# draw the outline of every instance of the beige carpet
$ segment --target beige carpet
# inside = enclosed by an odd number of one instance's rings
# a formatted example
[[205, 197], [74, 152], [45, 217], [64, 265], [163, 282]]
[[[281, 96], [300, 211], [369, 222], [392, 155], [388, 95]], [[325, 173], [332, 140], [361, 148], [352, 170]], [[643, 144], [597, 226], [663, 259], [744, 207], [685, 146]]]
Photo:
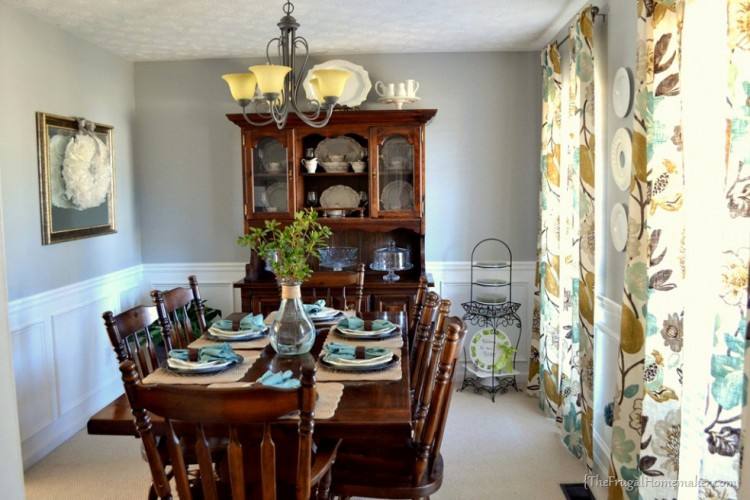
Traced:
[[[443, 488], [431, 498], [451, 500], [507, 500], [563, 499], [559, 484], [565, 482], [583, 482], [584, 466], [568, 453], [560, 442], [555, 424], [540, 415], [534, 400], [522, 394], [499, 395], [494, 405], [487, 397], [467, 392], [454, 395], [443, 447], [446, 475]], [[139, 443], [135, 438], [89, 436], [82, 431], [26, 472], [27, 499], [32, 500], [145, 500], [148, 482], [148, 466], [140, 458]]]

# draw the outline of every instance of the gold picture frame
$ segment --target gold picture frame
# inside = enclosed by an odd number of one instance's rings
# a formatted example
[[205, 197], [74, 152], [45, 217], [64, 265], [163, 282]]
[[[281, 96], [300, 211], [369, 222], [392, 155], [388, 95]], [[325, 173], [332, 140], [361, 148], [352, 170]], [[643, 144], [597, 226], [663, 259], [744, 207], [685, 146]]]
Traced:
[[[62, 172], [62, 158], [67, 142], [79, 132], [79, 118], [56, 115], [37, 111], [36, 116], [40, 203], [42, 238], [42, 244], [46, 245], [102, 235], [116, 233], [115, 212], [115, 176], [113, 126], [91, 122], [90, 131], [107, 145], [110, 163], [112, 166], [111, 179], [105, 201], [94, 207], [82, 209], [77, 207], [67, 199]], [[53, 142], [53, 151], [49, 150]]]

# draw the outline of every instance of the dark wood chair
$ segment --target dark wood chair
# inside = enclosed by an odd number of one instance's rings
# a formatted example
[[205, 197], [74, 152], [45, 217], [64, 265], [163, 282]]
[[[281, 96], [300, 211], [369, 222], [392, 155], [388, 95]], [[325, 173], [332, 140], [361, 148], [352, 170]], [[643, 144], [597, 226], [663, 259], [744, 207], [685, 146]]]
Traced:
[[353, 496], [362, 497], [412, 499], [428, 497], [440, 488], [443, 478], [443, 462], [440, 451], [451, 399], [453, 374], [465, 333], [464, 323], [457, 317], [446, 318], [440, 333], [435, 335], [437, 342], [443, 344], [433, 381], [425, 397], [429, 404], [428, 411], [420, 428], [415, 430], [413, 440], [407, 445], [389, 448], [385, 447], [351, 448], [344, 444], [338, 455], [333, 471], [333, 494], [345, 500]]
[[365, 274], [365, 264], [360, 264], [357, 271], [315, 271], [310, 278], [303, 283], [301, 292], [306, 304], [323, 298], [332, 307], [347, 310], [354, 310], [359, 314], [363, 309], [363, 294]]
[[[180, 287], [167, 291], [152, 290], [151, 295], [159, 317], [159, 323], [165, 335], [171, 342], [170, 348], [186, 348], [194, 340], [207, 330], [203, 304], [201, 298], [196, 277], [192, 274], [188, 279], [190, 288]], [[191, 309], [195, 311], [200, 332], [194, 332], [189, 313]]]
[[421, 317], [422, 310], [424, 307], [428, 288], [427, 284], [427, 280], [425, 276], [421, 276], [419, 282], [416, 295], [415, 300], [410, 309], [408, 317], [408, 333], [409, 349], [412, 349], [417, 326]]
[[444, 329], [444, 323], [450, 312], [451, 300], [444, 299], [440, 301], [436, 316], [431, 329], [427, 346], [422, 355], [422, 359], [416, 372], [412, 376], [416, 384], [412, 401], [413, 423], [415, 435], [420, 434], [427, 415], [434, 382], [437, 371], [437, 367], [444, 345], [445, 334]]
[[[282, 390], [264, 387], [214, 389], [187, 386], [142, 385], [134, 362], [126, 360], [120, 366], [127, 396], [130, 402], [137, 429], [145, 448], [156, 494], [163, 499], [174, 498], [169, 479], [173, 477], [176, 490], [181, 500], [196, 498], [209, 500], [259, 498], [266, 500], [281, 498], [310, 499], [313, 486], [317, 486], [317, 498], [328, 498], [331, 470], [339, 443], [318, 444], [313, 456], [313, 439], [315, 394], [314, 361], [308, 362], [302, 370], [301, 387], [297, 390]], [[295, 443], [296, 459], [295, 468], [283, 467], [285, 472], [292, 472], [293, 484], [279, 482], [276, 469], [277, 459], [272, 425], [278, 418], [296, 411], [300, 412]], [[175, 465], [167, 469], [158, 448], [149, 413], [164, 417], [167, 430], [165, 438], [170, 462]], [[225, 464], [215, 463], [211, 453], [208, 436], [218, 432], [228, 437]], [[198, 470], [188, 472], [181, 442], [189, 439], [197, 457]], [[181, 440], [175, 433], [176, 426], [181, 430]]]
[[133, 360], [140, 376], [144, 377], [156, 369], [167, 351], [159, 349], [148, 327], [159, 319], [156, 307], [140, 305], [116, 315], [108, 310], [102, 315], [107, 333], [118, 361]]

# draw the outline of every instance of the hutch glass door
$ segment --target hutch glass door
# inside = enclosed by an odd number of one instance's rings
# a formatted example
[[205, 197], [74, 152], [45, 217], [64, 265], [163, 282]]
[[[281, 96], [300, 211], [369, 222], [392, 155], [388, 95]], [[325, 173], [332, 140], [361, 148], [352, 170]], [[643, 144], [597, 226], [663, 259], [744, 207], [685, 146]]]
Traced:
[[288, 159], [288, 149], [280, 138], [267, 136], [258, 138], [251, 150], [252, 160], [252, 203], [254, 215], [276, 216], [291, 213], [290, 205], [291, 193], [291, 172]]
[[398, 130], [388, 131], [382, 130], [379, 135], [377, 158], [377, 211], [380, 216], [389, 216], [418, 215], [420, 203], [418, 186], [421, 180], [417, 172], [419, 161], [415, 145], [415, 134], [410, 130]]

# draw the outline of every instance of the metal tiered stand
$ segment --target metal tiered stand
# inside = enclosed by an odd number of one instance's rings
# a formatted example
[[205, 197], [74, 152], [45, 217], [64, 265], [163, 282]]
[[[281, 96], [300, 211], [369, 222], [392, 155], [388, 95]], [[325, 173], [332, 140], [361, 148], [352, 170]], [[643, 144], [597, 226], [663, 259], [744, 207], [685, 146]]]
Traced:
[[[463, 381], [459, 391], [471, 386], [476, 393], [485, 392], [490, 394], [494, 403], [496, 393], [506, 393], [511, 387], [519, 391], [515, 377], [520, 373], [516, 369], [516, 358], [521, 336], [522, 321], [517, 312], [521, 304], [512, 300], [512, 253], [509, 246], [504, 241], [494, 238], [488, 238], [477, 243], [471, 253], [471, 285], [470, 300], [462, 304], [466, 312], [462, 319], [480, 328], [492, 328], [493, 333], [491, 370], [485, 370], [478, 367], [468, 358], [466, 345], [463, 352], [465, 369]], [[495, 336], [500, 326], [504, 327], [517, 326], [518, 333], [512, 358], [512, 368], [510, 372], [496, 371], [496, 345]], [[507, 253], [508, 261], [476, 261], [477, 249], [497, 246], [503, 254]], [[507, 272], [507, 280], [479, 278], [475, 277], [475, 271], [481, 269]], [[507, 297], [498, 295], [484, 296], [474, 293], [477, 288], [485, 291], [490, 290], [507, 291]]]

